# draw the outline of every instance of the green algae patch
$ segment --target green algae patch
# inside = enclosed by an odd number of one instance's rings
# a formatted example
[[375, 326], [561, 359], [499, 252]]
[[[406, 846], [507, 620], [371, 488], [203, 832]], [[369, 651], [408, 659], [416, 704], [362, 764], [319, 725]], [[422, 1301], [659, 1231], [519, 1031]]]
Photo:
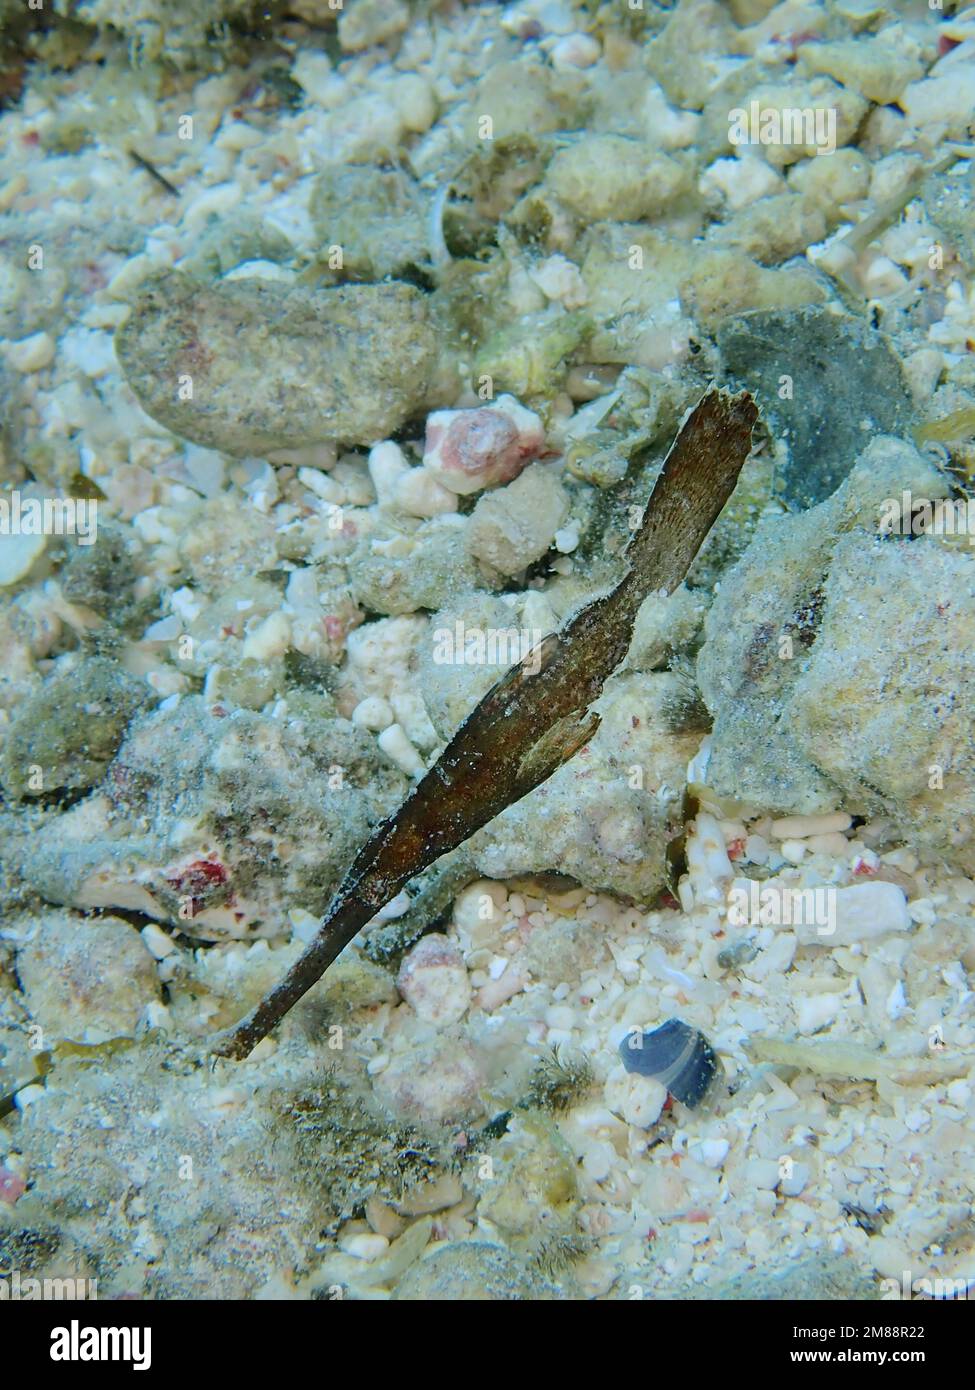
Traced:
[[107, 658], [94, 657], [81, 661], [72, 671], [46, 682], [20, 706], [9, 727], [0, 760], [0, 783], [8, 797], [40, 796], [55, 790], [81, 790], [97, 782], [117, 749], [133, 716], [150, 701], [150, 691]]
[[424, 263], [430, 258], [424, 201], [415, 182], [399, 169], [386, 170], [366, 165], [330, 165], [317, 177], [310, 199], [310, 214], [323, 246], [322, 256], [327, 258], [333, 247], [341, 248], [344, 276], [356, 280], [378, 279]]

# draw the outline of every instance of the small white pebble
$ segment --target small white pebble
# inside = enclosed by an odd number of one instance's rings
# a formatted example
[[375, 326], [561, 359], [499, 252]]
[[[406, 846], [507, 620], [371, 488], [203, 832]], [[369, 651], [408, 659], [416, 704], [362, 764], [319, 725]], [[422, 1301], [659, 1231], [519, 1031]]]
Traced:
[[373, 446], [370, 450], [368, 458], [368, 468], [380, 505], [387, 505], [394, 501], [395, 494], [395, 486], [399, 478], [409, 471], [409, 465], [401, 448], [392, 441], [383, 441]]
[[292, 631], [290, 620], [285, 613], [279, 612], [270, 615], [261, 622], [255, 630], [248, 635], [243, 644], [242, 652], [243, 658], [263, 662], [285, 654], [291, 645]]
[[408, 775], [412, 777], [421, 777], [426, 770], [425, 763], [399, 723], [392, 723], [379, 734], [377, 742], [382, 751]]
[[797, 816], [780, 818], [772, 822], [771, 831], [774, 838], [781, 840], [791, 840], [804, 839], [814, 835], [820, 835], [843, 831], [849, 829], [852, 823], [852, 817], [846, 813], [839, 812], [815, 816]]
[[373, 1233], [357, 1233], [352, 1235], [340, 1236], [338, 1243], [341, 1250], [352, 1257], [365, 1261], [372, 1261], [384, 1254], [389, 1249], [389, 1241], [386, 1237]]
[[908, 1008], [903, 982], [897, 981], [887, 998], [885, 1007], [889, 1018], [894, 1021], [900, 1018], [907, 1012]]
[[807, 851], [807, 846], [803, 841], [795, 839], [782, 841], [780, 849], [783, 858], [788, 862], [797, 865], [802, 861]]
[[806, 1187], [811, 1177], [811, 1170], [808, 1164], [793, 1161], [779, 1181], [778, 1188], [780, 1194], [790, 1197], [798, 1197]]
[[826, 855], [833, 858], [843, 860], [848, 852], [849, 843], [844, 835], [838, 832], [816, 835], [808, 838], [805, 843], [810, 853]]
[[762, 836], [757, 834], [752, 834], [746, 837], [745, 846], [745, 857], [748, 862], [758, 865], [764, 864], [769, 860], [770, 848], [768, 841]]
[[379, 732], [387, 728], [395, 722], [394, 712], [388, 701], [380, 697], [373, 696], [362, 699], [352, 712], [351, 722], [357, 726], [375, 732]]
[[598, 41], [591, 36], [581, 32], [576, 32], [558, 39], [551, 49], [550, 56], [553, 67], [560, 70], [569, 68], [584, 69], [589, 68], [598, 61], [601, 51]]
[[721, 1169], [730, 1150], [730, 1144], [728, 1140], [720, 1138], [710, 1138], [702, 1141], [699, 1147], [699, 1153], [700, 1161], [707, 1167], [714, 1169]]
[[843, 996], [834, 992], [801, 997], [796, 1004], [797, 1028], [800, 1033], [807, 1034], [814, 1033], [827, 1026], [835, 1020], [841, 1008]]
[[508, 958], [500, 956], [493, 956], [489, 964], [488, 971], [489, 977], [493, 980], [498, 980], [504, 973], [509, 963]]
[[53, 337], [46, 332], [41, 331], [28, 337], [5, 345], [4, 354], [8, 365], [14, 370], [21, 373], [31, 373], [42, 369], [51, 363], [55, 354], [55, 343]]
[[162, 960], [177, 950], [170, 937], [158, 926], [154, 923], [149, 923], [141, 931], [141, 936], [147, 948], [156, 960]]
[[774, 1191], [780, 1180], [779, 1164], [773, 1160], [769, 1159], [751, 1158], [744, 1166], [744, 1176], [750, 1186], [760, 1191]]
[[456, 511], [457, 505], [457, 495], [438, 482], [427, 468], [418, 467], [410, 469], [395, 479], [391, 490], [394, 505], [407, 515], [419, 518], [428, 518]]

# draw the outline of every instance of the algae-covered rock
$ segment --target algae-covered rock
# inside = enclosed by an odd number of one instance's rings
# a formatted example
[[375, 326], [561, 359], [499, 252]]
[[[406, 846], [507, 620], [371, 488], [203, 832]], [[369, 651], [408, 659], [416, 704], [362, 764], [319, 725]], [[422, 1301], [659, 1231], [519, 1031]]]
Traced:
[[794, 193], [780, 193], [758, 200], [735, 212], [719, 230], [715, 239], [744, 251], [761, 263], [775, 265], [795, 255], [804, 254], [809, 246], [825, 238], [827, 224], [823, 212], [813, 201]]
[[690, 187], [690, 178], [684, 167], [674, 158], [648, 149], [639, 141], [627, 137], [608, 134], [591, 134], [583, 137], [555, 155], [548, 167], [545, 181], [558, 199], [577, 215], [591, 221], [605, 220], [631, 221], [658, 216]]
[[[83, 1247], [97, 1252], [99, 1294], [175, 1299], [252, 1298], [320, 1242], [323, 1225], [334, 1214], [321, 1172], [293, 1126], [282, 1123], [282, 1108], [297, 1101], [294, 1081], [254, 1088], [241, 1078], [216, 1076], [194, 1056], [149, 1037], [136, 1046], [105, 1045], [97, 1054], [61, 1055], [46, 1081], [43, 1103], [25, 1108], [16, 1139], [30, 1169], [32, 1192], [42, 1210], [54, 1213]], [[390, 1135], [386, 1145], [388, 1166], [396, 1172], [398, 1135]], [[365, 1145], [357, 1133], [353, 1144], [361, 1178]], [[322, 1053], [316, 1054], [304, 1075], [309, 1083], [313, 1064], [321, 1075]], [[324, 1172], [337, 1188], [334, 1162]], [[348, 1106], [340, 1112], [347, 1126]]]
[[89, 919], [67, 912], [45, 914], [32, 928], [25, 944], [17, 952], [17, 971], [29, 1014], [49, 1038], [91, 1044], [114, 1038], [133, 1036], [147, 1006], [160, 998], [155, 962], [135, 928], [115, 916]]
[[558, 72], [546, 63], [541, 63], [529, 48], [523, 58], [499, 62], [489, 67], [479, 82], [474, 96], [468, 104], [464, 133], [475, 139], [484, 139], [485, 117], [490, 121], [490, 139], [499, 140], [514, 136], [533, 136], [577, 126], [584, 120], [592, 103], [586, 97], [584, 76], [579, 72]]
[[347, 52], [359, 52], [371, 46], [394, 39], [407, 28], [410, 18], [409, 6], [402, 0], [352, 0], [347, 9], [340, 9], [338, 20], [338, 36], [342, 49]]
[[731, 51], [735, 32], [731, 17], [717, 0], [679, 0], [672, 10], [661, 32], [648, 46], [648, 67], [671, 101], [681, 108], [700, 109], [709, 92], [718, 84], [723, 73], [721, 57]]
[[882, 1286], [874, 1277], [869, 1264], [865, 1265], [850, 1251], [839, 1254], [818, 1254], [802, 1259], [785, 1269], [759, 1267], [728, 1279], [715, 1281], [689, 1288], [683, 1297], [738, 1301], [866, 1301], [880, 1299]]
[[131, 720], [151, 699], [151, 691], [106, 657], [92, 657], [81, 661], [71, 670], [46, 681], [17, 710], [8, 729], [0, 758], [0, 784], [10, 797], [36, 796], [59, 789], [75, 790], [91, 786], [99, 779], [118, 747]]
[[203, 229], [192, 250], [180, 262], [179, 271], [200, 276], [212, 276], [223, 275], [244, 262], [260, 260], [276, 263], [286, 261], [293, 255], [294, 248], [281, 231], [256, 216], [235, 210], [233, 218], [218, 218]]
[[844, 479], [870, 433], [903, 434], [914, 418], [914, 408], [897, 355], [886, 338], [858, 319], [817, 307], [744, 314], [721, 325], [716, 337], [727, 369], [753, 391], [774, 435], [781, 440], [785, 453], [779, 476], [782, 496], [791, 507], [805, 507], [824, 500]]
[[467, 1122], [483, 1114], [484, 1108], [481, 1092], [485, 1082], [483, 1060], [459, 1027], [439, 1030], [417, 1022], [412, 1028], [405, 1024], [398, 1037], [400, 1046], [389, 1063], [373, 1080], [374, 1092], [380, 1103], [399, 1119], [438, 1125]]
[[802, 72], [827, 74], [869, 102], [885, 105], [897, 101], [908, 84], [923, 75], [924, 65], [919, 45], [912, 53], [907, 44], [896, 44], [881, 37], [861, 37], [835, 41], [806, 43], [799, 50], [799, 65]]
[[480, 1240], [468, 1240], [441, 1244], [430, 1256], [415, 1263], [399, 1282], [392, 1296], [395, 1301], [477, 1301], [550, 1300], [562, 1297], [560, 1290], [534, 1272], [528, 1262], [513, 1254], [502, 1245]]
[[289, 908], [297, 907], [312, 913], [323, 911], [339, 878], [376, 821], [399, 805], [407, 785], [404, 777], [384, 765], [373, 740], [341, 719], [307, 717], [286, 721], [241, 709], [231, 714], [195, 695], [134, 722], [99, 792], [49, 822], [21, 848], [20, 868], [26, 881], [46, 900], [72, 906], [134, 908], [204, 940], [290, 936]]
[[261, 9], [253, 0], [212, 0], [203, 8], [193, 0], [166, 0], [165, 5], [156, 0], [81, 0], [69, 10], [73, 17], [108, 33], [121, 33], [128, 42], [133, 62], [143, 67], [155, 61], [183, 70], [206, 70], [224, 68], [230, 59], [241, 52], [242, 35], [255, 20]]
[[893, 813], [903, 833], [911, 833], [915, 844], [943, 855], [970, 873], [975, 869], [975, 754], [970, 733], [975, 697], [975, 557], [927, 538], [886, 540], [845, 536], [834, 551], [825, 597], [820, 636], [792, 693], [789, 709], [801, 751], [843, 791], [843, 805], [874, 806]]
[[373, 612], [391, 615], [410, 614], [422, 609], [437, 609], [459, 590], [469, 589], [483, 582], [480, 568], [465, 550], [466, 522], [455, 512], [423, 522], [413, 531], [382, 525], [364, 537], [357, 546], [350, 569], [352, 591], [357, 602]]
[[124, 375], [145, 410], [167, 428], [195, 442], [239, 456], [263, 455], [328, 439], [363, 445], [389, 436], [423, 405], [434, 365], [435, 337], [422, 293], [400, 282], [325, 288], [292, 287], [248, 278], [204, 286], [181, 274], [173, 273], [148, 282], [129, 319], [116, 333], [116, 350]]
[[510, 1121], [508, 1131], [493, 1147], [494, 1170], [490, 1179], [482, 1184], [478, 1204], [478, 1217], [488, 1221], [518, 1253], [541, 1255], [561, 1238], [571, 1238], [575, 1231], [575, 1215], [579, 1202], [575, 1156], [550, 1118], [538, 1113], [523, 1113]]
[[309, 210], [324, 251], [334, 246], [341, 248], [343, 274], [354, 279], [379, 279], [428, 260], [430, 253], [423, 200], [415, 183], [401, 169], [381, 169], [370, 165], [328, 165], [316, 179], [310, 199]]
[[930, 173], [921, 185], [921, 195], [928, 218], [951, 242], [954, 248], [970, 268], [975, 262], [975, 165], [969, 160], [965, 160], [944, 171]]
[[970, 712], [975, 695], [975, 558], [931, 535], [881, 534], [878, 528], [906, 488], [917, 500], [946, 498], [950, 491], [944, 478], [906, 442], [880, 436], [866, 449], [846, 482], [829, 500], [799, 515], [766, 519], [740, 563], [725, 576], [705, 624], [706, 639], [698, 661], [699, 684], [715, 720], [707, 776], [709, 787], [781, 815], [845, 810], [864, 815], [885, 814], [915, 842], [971, 871], [975, 863], [971, 826], [975, 803], [975, 764], [970, 735]]
[[469, 553], [506, 576], [520, 573], [546, 553], [569, 511], [569, 497], [551, 468], [536, 462], [511, 483], [480, 498], [468, 523], [466, 543]]
[[521, 400], [553, 396], [560, 388], [566, 373], [566, 360], [582, 342], [590, 326], [590, 319], [581, 311], [566, 312], [553, 305], [545, 310], [523, 316], [516, 321], [488, 335], [478, 351], [474, 374], [477, 379], [490, 378], [495, 392], [509, 393]]
[[124, 532], [118, 528], [101, 527], [91, 546], [72, 546], [60, 576], [61, 591], [70, 602], [83, 605], [117, 624], [124, 620], [130, 610], [132, 601], [131, 590], [136, 578], [136, 568]]

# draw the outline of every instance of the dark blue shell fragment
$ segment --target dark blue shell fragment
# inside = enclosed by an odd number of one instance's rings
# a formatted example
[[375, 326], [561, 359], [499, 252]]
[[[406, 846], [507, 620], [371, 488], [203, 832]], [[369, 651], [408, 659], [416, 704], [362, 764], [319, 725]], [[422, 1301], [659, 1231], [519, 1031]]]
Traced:
[[660, 1082], [676, 1100], [692, 1109], [698, 1106], [708, 1091], [717, 1072], [717, 1058], [709, 1042], [701, 1032], [674, 1017], [650, 1032], [632, 1031], [620, 1043], [619, 1052], [626, 1071], [654, 1078]]

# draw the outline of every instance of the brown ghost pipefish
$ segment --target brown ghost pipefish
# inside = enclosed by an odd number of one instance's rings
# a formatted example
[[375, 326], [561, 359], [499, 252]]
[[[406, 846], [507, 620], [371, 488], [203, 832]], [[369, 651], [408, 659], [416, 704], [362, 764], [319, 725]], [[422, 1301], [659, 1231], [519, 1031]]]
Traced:
[[623, 553], [628, 567], [614, 588], [590, 602], [503, 676], [482, 699], [395, 814], [380, 825], [356, 857], [335, 894], [314, 940], [287, 974], [243, 1020], [213, 1039], [212, 1051], [235, 1059], [245, 1058], [319, 978], [349, 942], [413, 878], [551, 776], [594, 736], [601, 718], [589, 709], [627, 653], [637, 612], [649, 593], [670, 592], [681, 582], [734, 487], [749, 452], [757, 408], [747, 391], [734, 395], [712, 388], [687, 416], [664, 463], [641, 522]]

